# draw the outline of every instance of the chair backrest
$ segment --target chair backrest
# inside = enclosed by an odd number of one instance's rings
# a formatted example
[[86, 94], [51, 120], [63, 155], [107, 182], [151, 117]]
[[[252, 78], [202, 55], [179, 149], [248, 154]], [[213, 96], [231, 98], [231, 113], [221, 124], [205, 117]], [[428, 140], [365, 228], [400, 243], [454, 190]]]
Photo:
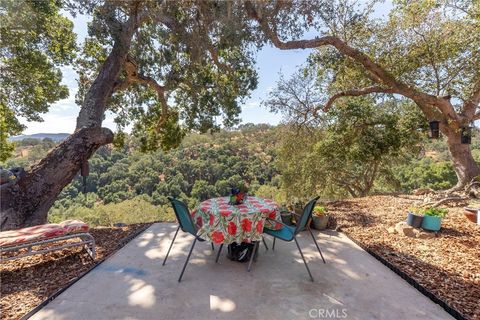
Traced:
[[297, 225], [295, 230], [295, 234], [296, 234], [304, 229], [306, 225], [310, 220], [314, 207], [317, 201], [320, 197], [315, 197], [315, 198], [311, 200], [306, 204], [300, 217], [298, 221], [297, 220]]
[[186, 204], [182, 201], [178, 199], [171, 197], [167, 197], [171, 203], [175, 213], [177, 219], [182, 230], [182, 231], [187, 232], [195, 236], [196, 236], [197, 230], [195, 225], [192, 219], [188, 208]]

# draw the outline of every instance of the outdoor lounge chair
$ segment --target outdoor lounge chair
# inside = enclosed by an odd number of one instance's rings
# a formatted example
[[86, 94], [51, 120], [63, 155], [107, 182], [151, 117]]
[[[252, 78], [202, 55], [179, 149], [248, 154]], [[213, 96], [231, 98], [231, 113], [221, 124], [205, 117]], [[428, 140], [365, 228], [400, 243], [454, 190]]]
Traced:
[[[8, 231], [0, 232], [0, 262], [17, 259], [27, 256], [35, 255], [76, 246], [83, 246], [91, 258], [95, 260], [96, 255], [95, 246], [95, 241], [92, 235], [88, 233], [89, 228], [87, 224], [77, 220], [68, 220], [58, 224], [48, 224]], [[71, 239], [78, 240], [74, 242], [64, 242]], [[45, 247], [46, 244], [53, 245]], [[22, 249], [27, 249], [24, 253]], [[18, 254], [13, 254], [16, 252], [21, 252]]]
[[[162, 264], [165, 265], [167, 259], [174, 242], [178, 233], [180, 229], [184, 232], [192, 234], [195, 238], [184, 265], [180, 276], [177, 282], [181, 282], [183, 275], [189, 260], [192, 252], [197, 240], [202, 241], [206, 241], [197, 236], [197, 228], [191, 217], [188, 207], [185, 203], [180, 200], [176, 199], [172, 197], [167, 197], [171, 203], [175, 213], [179, 225], [176, 231], [166, 255]], [[214, 246], [212, 242], [212, 251], [214, 250]]]
[[299, 232], [306, 228], [310, 233], [324, 263], [325, 263], [325, 260], [317, 242], [309, 226], [311, 219], [313, 209], [319, 197], [317, 197], [308, 202], [298, 220], [296, 227], [287, 225], [280, 221], [268, 218], [266, 219], [282, 224], [284, 228], [277, 230], [273, 230], [265, 228], [263, 232], [274, 237], [273, 241], [272, 250], [274, 250], [276, 238], [289, 242], [294, 240], [296, 244], [312, 282], [315, 281], [313, 277], [296, 238]]

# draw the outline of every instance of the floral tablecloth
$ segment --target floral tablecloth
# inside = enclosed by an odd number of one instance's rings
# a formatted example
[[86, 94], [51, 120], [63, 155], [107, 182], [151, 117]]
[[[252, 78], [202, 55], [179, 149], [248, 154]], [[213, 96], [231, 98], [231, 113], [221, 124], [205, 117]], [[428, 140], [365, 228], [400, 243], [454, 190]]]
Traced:
[[267, 217], [281, 222], [280, 211], [278, 205], [272, 200], [248, 196], [244, 203], [237, 205], [233, 205], [229, 204], [229, 197], [212, 198], [201, 203], [192, 211], [192, 217], [198, 228], [199, 229], [197, 235], [204, 239], [209, 240], [216, 244], [225, 244], [258, 241], [262, 240], [263, 227], [277, 230], [282, 228], [281, 224], [266, 220]]

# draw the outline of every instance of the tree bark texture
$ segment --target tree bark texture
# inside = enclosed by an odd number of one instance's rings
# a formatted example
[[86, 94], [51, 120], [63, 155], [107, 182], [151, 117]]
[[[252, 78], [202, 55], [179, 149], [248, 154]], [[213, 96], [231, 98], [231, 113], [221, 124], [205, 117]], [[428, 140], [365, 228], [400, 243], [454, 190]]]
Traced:
[[446, 137], [447, 143], [451, 156], [453, 162], [453, 166], [458, 179], [455, 189], [462, 189], [474, 178], [480, 175], [480, 168], [474, 159], [471, 151], [470, 144], [461, 144], [461, 130], [447, 126], [442, 131]]
[[85, 161], [101, 146], [113, 142], [113, 133], [107, 128], [83, 128], [72, 135], [54, 149], [43, 159], [22, 177], [10, 185], [1, 185], [0, 190], [0, 226], [2, 231], [41, 224], [47, 222], [47, 213], [61, 191], [77, 174], [81, 165]]

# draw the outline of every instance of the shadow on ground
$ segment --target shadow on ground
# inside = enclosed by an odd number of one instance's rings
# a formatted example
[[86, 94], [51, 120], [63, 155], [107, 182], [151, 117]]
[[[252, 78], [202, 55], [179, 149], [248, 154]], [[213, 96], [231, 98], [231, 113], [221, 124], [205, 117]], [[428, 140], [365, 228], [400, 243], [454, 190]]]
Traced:
[[280, 319], [320, 319], [327, 314], [349, 319], [451, 319], [448, 314], [340, 233], [330, 232], [316, 235], [328, 264], [323, 264], [310, 235], [306, 233], [300, 234], [299, 241], [316, 282], [310, 282], [304, 265], [294, 243], [277, 242], [275, 253], [261, 246], [260, 254], [250, 273], [246, 271], [246, 264], [229, 261], [223, 253], [218, 264], [214, 262], [216, 252], [212, 252], [209, 243], [198, 243], [188, 266], [182, 283], [176, 282], [193, 239], [190, 235], [180, 233], [165, 267], [160, 266], [176, 227], [171, 224], [155, 224], [149, 229], [104, 263], [79, 281], [35, 315], [31, 319], [159, 319]]

